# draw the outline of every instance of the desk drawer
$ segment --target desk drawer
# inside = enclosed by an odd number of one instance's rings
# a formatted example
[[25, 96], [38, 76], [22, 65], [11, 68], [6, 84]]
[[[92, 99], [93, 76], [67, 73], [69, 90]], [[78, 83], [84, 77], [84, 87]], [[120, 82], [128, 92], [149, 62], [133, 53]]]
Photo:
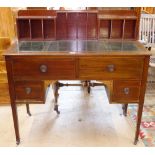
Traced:
[[83, 58], [79, 58], [80, 76], [81, 78], [90, 79], [109, 79], [107, 80], [112, 79], [128, 78], [141, 79], [143, 68], [143, 57], [138, 58], [134, 57], [106, 57], [100, 58], [102, 57], [95, 58], [89, 57], [85, 58], [87, 57]]
[[43, 58], [45, 59], [37, 58], [33, 60], [28, 58], [24, 58], [26, 59], [14, 59], [13, 62], [13, 73], [15, 78], [19, 77], [20, 78], [32, 78], [44, 80], [48, 80], [48, 79], [52, 80], [56, 80], [61, 79], [59, 80], [68, 79], [74, 79], [75, 77], [75, 59], [69, 58], [49, 59]]
[[116, 102], [127, 102], [125, 103], [131, 102], [135, 102], [139, 101], [140, 91], [140, 85], [141, 85], [140, 81], [128, 81], [120, 80], [116, 80], [115, 82], [114, 80], [113, 87], [113, 101]]
[[23, 100], [30, 101], [40, 101], [44, 102], [45, 91], [44, 88], [44, 82], [42, 81], [16, 81], [15, 84], [15, 90], [16, 96], [16, 100], [21, 101], [25, 101]]

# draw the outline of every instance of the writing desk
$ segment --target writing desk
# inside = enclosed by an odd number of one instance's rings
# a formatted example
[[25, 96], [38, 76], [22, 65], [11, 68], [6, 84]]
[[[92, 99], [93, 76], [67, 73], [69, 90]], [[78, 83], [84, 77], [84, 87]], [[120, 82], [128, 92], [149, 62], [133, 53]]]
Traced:
[[24, 41], [18, 42], [12, 45], [5, 54], [6, 65], [8, 77], [9, 88], [14, 125], [17, 145], [20, 143], [20, 139], [18, 121], [18, 116], [16, 104], [19, 103], [44, 103], [44, 80], [91, 80], [110, 81], [111, 85], [109, 88], [110, 93], [109, 97], [111, 103], [119, 103], [127, 105], [129, 103], [138, 103], [138, 113], [136, 130], [134, 143], [137, 144], [140, 126], [145, 94], [146, 85], [149, 62], [150, 54], [138, 41], [112, 40], [107, 41], [99, 40], [60, 40], [58, 41]]

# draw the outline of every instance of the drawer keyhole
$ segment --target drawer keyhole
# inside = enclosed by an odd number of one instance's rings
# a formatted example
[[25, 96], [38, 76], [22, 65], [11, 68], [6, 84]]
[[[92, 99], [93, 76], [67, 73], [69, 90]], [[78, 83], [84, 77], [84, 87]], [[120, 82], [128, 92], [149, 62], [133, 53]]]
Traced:
[[124, 88], [124, 92], [127, 96], [129, 93], [129, 88]]
[[30, 87], [27, 87], [25, 88], [26, 94], [30, 94], [32, 90]]
[[107, 66], [107, 70], [110, 72], [114, 72], [115, 68], [116, 67], [112, 64], [111, 64]]
[[42, 73], [46, 73], [47, 71], [47, 66], [46, 65], [42, 65], [40, 66], [40, 70]]

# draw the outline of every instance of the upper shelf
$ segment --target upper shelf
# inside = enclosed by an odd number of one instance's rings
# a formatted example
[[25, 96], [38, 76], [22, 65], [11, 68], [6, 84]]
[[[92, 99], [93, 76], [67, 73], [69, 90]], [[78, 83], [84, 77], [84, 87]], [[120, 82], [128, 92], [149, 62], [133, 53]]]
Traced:
[[98, 12], [98, 18], [101, 19], [137, 19], [138, 18], [137, 13], [133, 10], [102, 10]]
[[137, 16], [130, 16], [120, 15], [122, 16], [118, 15], [120, 16], [116, 15], [107, 15], [99, 14], [98, 17], [98, 19], [119, 19], [117, 20], [122, 19], [137, 19]]
[[19, 10], [18, 12], [18, 16], [56, 16], [56, 11], [52, 10]]
[[17, 23], [18, 40], [63, 40], [76, 39], [80, 40], [84, 39], [86, 40], [93, 39], [91, 40], [104, 39], [118, 39], [133, 40], [137, 40], [138, 36], [139, 28], [139, 14], [134, 10], [77, 10], [61, 10], [57, 11], [49, 10], [21, 10], [18, 12]]
[[56, 16], [19, 16], [15, 19], [52, 19], [56, 18]]

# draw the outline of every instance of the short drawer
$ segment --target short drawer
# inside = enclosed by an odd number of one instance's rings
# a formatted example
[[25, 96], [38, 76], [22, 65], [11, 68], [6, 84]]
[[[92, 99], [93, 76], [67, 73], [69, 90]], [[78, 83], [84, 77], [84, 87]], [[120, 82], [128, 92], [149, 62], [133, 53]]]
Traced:
[[43, 58], [45, 59], [38, 58], [34, 58], [34, 61], [31, 57], [31, 59], [27, 58], [21, 58], [19, 59], [14, 59], [13, 62], [13, 73], [15, 78], [19, 77], [20, 78], [36, 78], [42, 80], [53, 80], [74, 79], [75, 77], [75, 59], [65, 58], [51, 59]]
[[16, 101], [22, 101], [20, 102], [25, 101], [25, 102], [30, 101], [34, 102], [37, 101], [35, 102], [41, 101], [39, 102], [44, 102], [45, 97], [44, 82], [42, 81], [17, 81], [16, 80], [15, 85]]
[[143, 67], [143, 57], [138, 58], [134, 57], [112, 57], [108, 56], [110, 57], [100, 57], [96, 58], [88, 57], [80, 58], [79, 61], [80, 74], [80, 78], [87, 79], [106, 79], [110, 80], [111, 79], [130, 78], [137, 79], [141, 79], [142, 75]]
[[132, 102], [138, 102], [139, 100], [140, 92], [140, 88], [141, 84], [140, 81], [128, 81], [120, 80], [116, 80], [115, 82], [114, 80], [113, 87], [113, 93], [112, 97], [113, 95], [112, 100], [115, 102], [125, 102], [123, 103], [127, 102], [125, 103]]

